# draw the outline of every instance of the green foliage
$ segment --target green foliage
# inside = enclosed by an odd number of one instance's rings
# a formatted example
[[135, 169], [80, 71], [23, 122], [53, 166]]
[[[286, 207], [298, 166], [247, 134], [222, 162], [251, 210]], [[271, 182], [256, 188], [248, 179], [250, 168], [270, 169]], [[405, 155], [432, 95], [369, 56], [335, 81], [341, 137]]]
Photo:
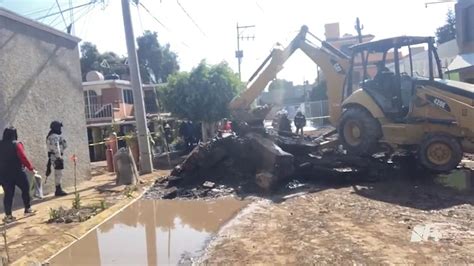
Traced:
[[323, 81], [319, 83], [319, 84], [312, 88], [310, 96], [310, 100], [313, 101], [317, 101], [326, 100], [328, 99], [327, 94], [327, 85], [326, 81]]
[[60, 212], [61, 214], [60, 210], [58, 210], [50, 208], [49, 215], [50, 221], [53, 221], [60, 218]]
[[293, 89], [294, 87], [293, 82], [282, 79], [274, 79], [270, 84], [268, 89], [270, 90], [268, 91], [279, 90], [284, 90]]
[[169, 75], [175, 73], [180, 69], [177, 60], [177, 55], [170, 50], [170, 45], [161, 46], [158, 40], [157, 32], [145, 31], [144, 35], [137, 38], [138, 49], [137, 51], [140, 67], [141, 76], [144, 82], [149, 83], [151, 81], [160, 82], [166, 82]]
[[101, 200], [100, 203], [100, 207], [103, 211], [104, 210], [107, 208], [107, 204], [106, 204], [105, 200]]
[[447, 11], [446, 18], [446, 24], [440, 27], [436, 30], [437, 43], [440, 44], [450, 41], [456, 38], [456, 18], [454, 13], [451, 9]]
[[163, 102], [167, 110], [180, 117], [191, 120], [196, 121], [214, 122], [229, 116], [229, 111], [227, 107], [229, 103], [244, 86], [238, 77], [226, 63], [211, 66], [202, 61], [199, 65], [190, 72], [181, 72], [170, 76], [167, 86], [163, 87], [160, 92], [162, 96]]
[[75, 193], [75, 196], [72, 203], [72, 208], [77, 210], [81, 208], [81, 200], [80, 195], [79, 193]]
[[133, 198], [134, 196], [134, 192], [137, 191], [138, 191], [138, 187], [136, 185], [133, 185], [125, 187], [124, 192], [123, 192], [126, 197], [129, 198]]
[[[170, 45], [161, 46], [158, 41], [156, 32], [146, 31], [143, 36], [137, 37], [138, 51], [137, 51], [142, 79], [144, 83], [149, 83], [153, 81], [159, 81], [166, 82], [169, 75], [178, 71], [179, 67], [176, 54], [170, 50]], [[89, 42], [85, 42], [80, 46], [81, 54], [81, 69], [84, 81], [87, 73], [94, 70], [103, 73], [104, 75], [115, 74], [121, 76], [128, 73], [128, 66], [125, 64], [126, 58], [118, 55], [113, 52], [108, 52], [100, 53], [95, 45]], [[104, 60], [107, 62], [103, 65]]]
[[[97, 47], [93, 44], [89, 42], [85, 42], [80, 48], [81, 52], [81, 70], [84, 80], [87, 73], [94, 70], [102, 73], [105, 75], [114, 74], [122, 75], [128, 73], [127, 66], [124, 64], [125, 58], [118, 55], [112, 52], [106, 52], [102, 54], [98, 52]], [[107, 64], [102, 64], [105, 60]]]

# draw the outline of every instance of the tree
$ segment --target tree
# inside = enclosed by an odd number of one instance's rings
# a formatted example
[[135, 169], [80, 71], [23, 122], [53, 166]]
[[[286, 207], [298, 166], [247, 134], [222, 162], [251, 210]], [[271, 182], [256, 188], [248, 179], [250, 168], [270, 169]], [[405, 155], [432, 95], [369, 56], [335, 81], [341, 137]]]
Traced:
[[140, 71], [143, 82], [150, 83], [151, 81], [160, 82], [167, 82], [168, 76], [178, 71], [179, 67], [176, 54], [170, 50], [170, 45], [161, 46], [158, 40], [157, 33], [155, 32], [145, 31], [144, 35], [137, 38], [138, 50], [137, 52], [140, 66]]
[[114, 74], [122, 75], [128, 73], [128, 67], [124, 64], [125, 58], [120, 56], [113, 52], [106, 52], [102, 54], [100, 53], [95, 45], [89, 42], [85, 42], [85, 43], [81, 45], [81, 57], [80, 62], [82, 75], [84, 81], [86, 76], [89, 71], [99, 71], [105, 75]]
[[293, 89], [294, 85], [293, 86], [293, 82], [282, 79], [276, 79], [272, 81], [269, 86], [269, 91], [278, 90], [282, 90]]
[[327, 82], [325, 81], [321, 81], [320, 83], [313, 87], [310, 93], [310, 100], [312, 101], [316, 101], [327, 100]]
[[97, 63], [99, 59], [100, 55], [95, 45], [89, 42], [85, 42], [81, 45], [80, 49], [81, 53], [81, 57], [80, 62], [82, 75], [85, 80], [85, 76], [89, 71], [96, 70], [96, 69], [98, 65]]
[[195, 121], [199, 121], [214, 122], [229, 116], [228, 104], [237, 94], [244, 85], [239, 81], [238, 77], [230, 68], [226, 63], [210, 66], [204, 60], [199, 65], [190, 72], [180, 72], [170, 76], [167, 85], [163, 87], [163, 102], [167, 109], [174, 114], [180, 117]]
[[456, 27], [455, 29], [456, 22], [456, 18], [454, 13], [451, 9], [447, 11], [446, 18], [446, 24], [440, 27], [436, 30], [437, 43], [440, 44], [450, 41], [456, 38]]
[[243, 84], [239, 79], [237, 74], [225, 63], [209, 66], [204, 60], [199, 65], [190, 72], [181, 72], [174, 74], [169, 77], [167, 86], [164, 86], [161, 93], [163, 102], [167, 110], [180, 117], [194, 121], [201, 121], [207, 123], [212, 123], [229, 116], [228, 104], [237, 94], [243, 88]]
[[[168, 76], [178, 71], [179, 67], [176, 54], [170, 49], [170, 45], [161, 46], [158, 41], [156, 32], [146, 31], [143, 36], [137, 37], [138, 48], [137, 55], [138, 53], [140, 71], [143, 83], [162, 82], [167, 82]], [[129, 72], [128, 66], [125, 64], [126, 58], [113, 52], [108, 52], [100, 53], [95, 45], [89, 42], [86, 42], [81, 45], [81, 69], [84, 81], [86, 74], [90, 71], [99, 71], [105, 75], [116, 74], [120, 76]]]

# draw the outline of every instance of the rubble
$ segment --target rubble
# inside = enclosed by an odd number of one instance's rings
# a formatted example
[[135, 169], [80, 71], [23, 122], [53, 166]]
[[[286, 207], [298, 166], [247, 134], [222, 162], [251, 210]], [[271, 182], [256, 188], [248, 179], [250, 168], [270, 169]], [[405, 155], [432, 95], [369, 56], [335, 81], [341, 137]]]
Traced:
[[[187, 198], [210, 198], [234, 194], [245, 196], [251, 194], [267, 194], [271, 192], [298, 193], [292, 190], [308, 188], [303, 184], [309, 180], [332, 179], [342, 182], [353, 180], [359, 180], [372, 181], [400, 167], [400, 162], [389, 161], [385, 156], [380, 155], [365, 158], [348, 155], [338, 149], [336, 140], [337, 136], [330, 137], [326, 133], [331, 130], [325, 130], [319, 135], [304, 138], [290, 134], [282, 136], [273, 131], [259, 134], [254, 132], [248, 132], [244, 137], [230, 136], [223, 138], [216, 138], [207, 143], [201, 143], [187, 156], [183, 162], [175, 167], [167, 179], [156, 184], [145, 196], [151, 198], [168, 198], [172, 197]], [[173, 187], [177, 189], [171, 193], [167, 190]]]

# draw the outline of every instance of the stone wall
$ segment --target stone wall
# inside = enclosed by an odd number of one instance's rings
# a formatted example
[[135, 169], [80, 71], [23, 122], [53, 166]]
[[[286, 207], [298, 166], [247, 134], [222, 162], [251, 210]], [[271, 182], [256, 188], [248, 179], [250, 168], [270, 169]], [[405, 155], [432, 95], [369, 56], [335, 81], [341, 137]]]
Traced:
[[[18, 129], [19, 139], [24, 143], [28, 156], [40, 173], [44, 175], [46, 166], [47, 154], [45, 139], [48, 132], [50, 121], [59, 120], [64, 124], [64, 135], [68, 142], [68, 148], [65, 152], [66, 161], [64, 186], [68, 187], [74, 185], [73, 165], [69, 158], [74, 154], [78, 155], [77, 176], [79, 181], [90, 178], [90, 162], [89, 158], [80, 67], [78, 44], [79, 39], [74, 38], [18, 16], [0, 7], [0, 131], [11, 125]], [[54, 177], [51, 176], [45, 188], [48, 193], [54, 188]]]

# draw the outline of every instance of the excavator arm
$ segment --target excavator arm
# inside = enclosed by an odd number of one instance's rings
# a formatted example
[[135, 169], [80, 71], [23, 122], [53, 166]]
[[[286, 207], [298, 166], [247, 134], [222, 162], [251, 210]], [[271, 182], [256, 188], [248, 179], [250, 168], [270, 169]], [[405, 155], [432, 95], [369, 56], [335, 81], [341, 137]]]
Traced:
[[[275, 47], [270, 54], [251, 77], [246, 87], [248, 88], [230, 102], [229, 107], [234, 118], [241, 121], [245, 121], [249, 123], [260, 122], [264, 119], [270, 110], [268, 106], [251, 110], [250, 106], [255, 99], [259, 96], [270, 82], [275, 79], [277, 74], [283, 69], [283, 65], [297, 49], [301, 50], [314, 62], [321, 68], [325, 75], [328, 86], [328, 98], [330, 102], [330, 113], [335, 115], [336, 122], [339, 118], [341, 111], [336, 109], [341, 109], [342, 94], [345, 76], [345, 71], [349, 65], [349, 57], [329, 44], [319, 39], [310, 33], [307, 26], [302, 26], [300, 31], [287, 47]], [[305, 38], [308, 34], [317, 39], [322, 44], [320, 46], [315, 45]]]

